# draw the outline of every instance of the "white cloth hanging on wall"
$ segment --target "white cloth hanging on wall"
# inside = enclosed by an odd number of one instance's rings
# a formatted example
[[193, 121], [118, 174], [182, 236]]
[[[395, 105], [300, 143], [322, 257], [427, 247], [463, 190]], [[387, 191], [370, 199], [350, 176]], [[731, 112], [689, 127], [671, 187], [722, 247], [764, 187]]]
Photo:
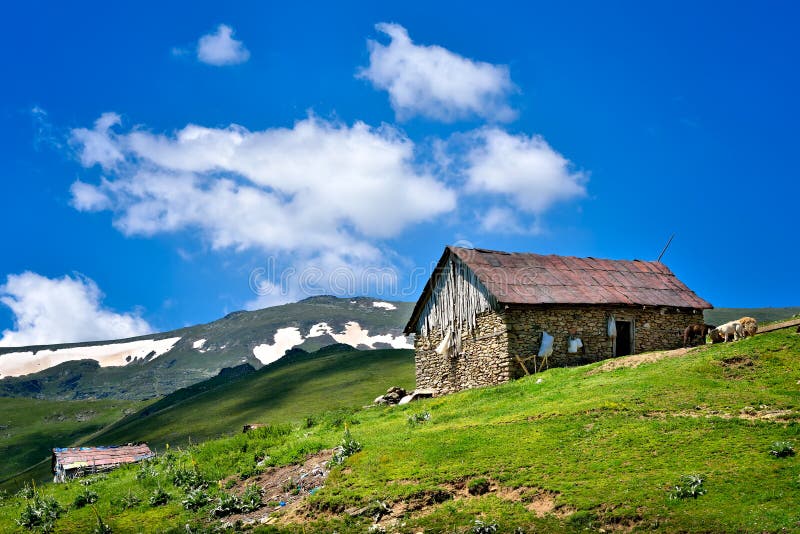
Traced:
[[609, 318], [607, 328], [608, 337], [613, 339], [617, 337], [617, 331], [615, 319], [612, 313]]
[[546, 332], [544, 330], [542, 333], [542, 340], [538, 354], [539, 357], [547, 357], [553, 354], [553, 344], [554, 338]]
[[451, 348], [451, 341], [452, 335], [449, 331], [444, 337], [435, 350], [437, 354], [446, 356], [449, 355]]
[[577, 353], [583, 346], [582, 340], [576, 336], [574, 337], [570, 337], [568, 343], [568, 353]]

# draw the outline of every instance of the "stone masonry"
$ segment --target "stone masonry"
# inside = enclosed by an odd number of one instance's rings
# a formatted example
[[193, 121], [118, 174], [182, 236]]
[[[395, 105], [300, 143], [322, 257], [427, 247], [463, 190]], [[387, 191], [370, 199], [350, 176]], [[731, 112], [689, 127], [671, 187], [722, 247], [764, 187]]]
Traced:
[[[616, 321], [631, 321], [633, 325], [633, 353], [673, 349], [682, 346], [682, 334], [687, 325], [704, 322], [701, 310], [654, 307], [588, 305], [584, 306], [523, 306], [507, 307], [499, 312], [489, 311], [478, 316], [475, 331], [462, 337], [460, 353], [448, 355], [437, 354], [435, 350], [442, 338], [441, 331], [433, 331], [427, 338], [418, 334], [415, 341], [416, 355], [416, 388], [431, 388], [442, 394], [477, 387], [500, 384], [525, 374], [513, 356], [525, 358], [538, 353], [542, 330], [554, 337], [553, 354], [547, 359], [550, 367], [576, 365], [613, 357], [613, 342], [607, 335], [608, 316], [613, 313]], [[567, 354], [567, 342], [570, 328], [575, 328], [585, 347], [585, 354]]]

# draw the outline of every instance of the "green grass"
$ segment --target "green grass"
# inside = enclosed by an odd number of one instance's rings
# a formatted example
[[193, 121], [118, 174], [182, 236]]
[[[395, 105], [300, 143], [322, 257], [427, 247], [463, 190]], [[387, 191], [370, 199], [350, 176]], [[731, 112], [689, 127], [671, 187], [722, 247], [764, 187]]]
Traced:
[[293, 356], [233, 381], [219, 383], [209, 389], [202, 388], [196, 395], [193, 388], [176, 392], [113, 426], [98, 436], [100, 440], [110, 443], [122, 443], [130, 441], [145, 441], [155, 450], [164, 448], [166, 444], [181, 446], [221, 436], [241, 432], [244, 424], [300, 422], [305, 416], [327, 410], [358, 407], [368, 404], [389, 387], [395, 385], [412, 388], [414, 380], [413, 350], [382, 350], [360, 351], [341, 345], [323, 349], [313, 354]]
[[50, 471], [49, 461], [52, 448], [76, 445], [84, 438], [143, 406], [145, 402], [112, 400], [94, 401], [50, 401], [21, 398], [0, 398], [0, 482], [0, 487], [15, 487], [19, 481], [12, 476], [40, 463], [34, 472], [25, 474], [21, 477], [39, 479]]
[[[332, 471], [324, 488], [308, 499], [311, 515], [308, 524], [282, 527], [286, 532], [365, 532], [371, 519], [351, 516], [345, 510], [382, 500], [398, 510], [402, 504], [428, 503], [418, 511], [406, 514], [396, 532], [469, 532], [477, 519], [499, 525], [499, 532], [576, 531], [623, 528], [669, 532], [758, 532], [797, 531], [800, 521], [800, 465], [797, 455], [778, 458], [769, 453], [777, 442], [800, 443], [799, 335], [778, 331], [733, 343], [702, 347], [682, 357], [590, 375], [586, 372], [600, 365], [552, 370], [501, 386], [470, 391], [400, 407], [380, 407], [319, 415], [307, 423], [274, 427], [202, 443], [161, 457], [155, 464], [156, 476], [137, 479], [138, 466], [123, 469], [90, 486], [101, 496], [95, 507], [116, 532], [140, 529], [150, 532], [184, 531], [184, 524], [201, 531], [213, 528], [208, 506], [195, 512], [183, 510], [179, 502], [186, 491], [172, 485], [172, 472], [182, 466], [195, 466], [212, 482], [234, 475], [242, 479], [260, 470], [256, 459], [268, 457], [268, 466], [300, 461], [305, 454], [339, 444], [346, 426], [363, 448]], [[497, 488], [552, 495], [556, 509], [540, 517], [503, 491], [467, 497], [453, 490], [485, 477]], [[129, 491], [145, 495], [159, 485], [177, 497], [165, 506], [152, 508], [143, 503], [126, 511], [114, 503]], [[92, 529], [97, 520], [89, 509], [69, 510], [57, 523], [58, 532], [83, 532]], [[671, 499], [671, 490], [691, 473], [703, 476], [706, 493], [695, 498]], [[13, 497], [0, 506], [0, 524], [12, 526], [24, 503]], [[50, 485], [43, 490], [67, 506], [79, 491], [75, 483], [66, 488]], [[422, 424], [408, 425], [409, 415], [427, 411], [432, 416]], [[767, 414], [779, 414], [773, 419], [744, 419], [739, 414]], [[216, 495], [222, 490], [213, 483], [209, 490]], [[263, 532], [281, 531], [270, 525]], [[229, 410], [239, 406], [231, 398]]]

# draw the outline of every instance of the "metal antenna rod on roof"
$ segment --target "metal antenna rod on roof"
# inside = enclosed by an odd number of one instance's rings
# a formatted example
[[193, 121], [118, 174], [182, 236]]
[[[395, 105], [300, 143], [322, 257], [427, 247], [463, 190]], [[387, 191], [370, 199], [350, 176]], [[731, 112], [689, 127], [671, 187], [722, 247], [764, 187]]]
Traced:
[[675, 236], [674, 232], [670, 237], [668, 241], [662, 250], [656, 261], [660, 263], [662, 258], [670, 245], [672, 241]]

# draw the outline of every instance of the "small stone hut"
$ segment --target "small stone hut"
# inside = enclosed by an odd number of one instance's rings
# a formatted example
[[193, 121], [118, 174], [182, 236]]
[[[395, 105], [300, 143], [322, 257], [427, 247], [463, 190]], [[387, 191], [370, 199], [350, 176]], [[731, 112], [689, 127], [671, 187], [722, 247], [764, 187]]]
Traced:
[[[415, 334], [416, 387], [434, 389], [439, 394], [506, 382], [542, 367], [577, 365], [614, 357], [650, 351], [682, 347], [682, 334], [687, 325], [703, 322], [703, 310], [712, 308], [711, 304], [700, 298], [660, 262], [597, 259], [471, 249], [447, 246], [414, 309], [405, 330], [405, 334]], [[537, 361], [531, 359], [541, 351], [543, 342], [552, 349]]]

